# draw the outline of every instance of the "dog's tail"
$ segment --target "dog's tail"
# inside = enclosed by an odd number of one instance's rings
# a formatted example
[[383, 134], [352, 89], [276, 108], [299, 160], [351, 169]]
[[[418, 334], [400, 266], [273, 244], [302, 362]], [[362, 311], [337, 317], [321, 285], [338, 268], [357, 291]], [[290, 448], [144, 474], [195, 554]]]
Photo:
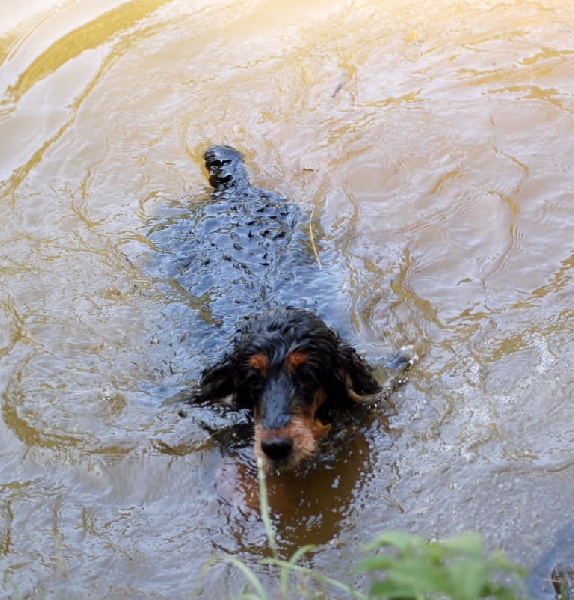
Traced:
[[211, 185], [218, 193], [229, 189], [236, 191], [247, 189], [250, 185], [249, 177], [245, 166], [243, 157], [240, 152], [229, 146], [223, 145], [212, 145], [207, 150], [204, 155], [206, 167], [209, 173], [209, 180]]

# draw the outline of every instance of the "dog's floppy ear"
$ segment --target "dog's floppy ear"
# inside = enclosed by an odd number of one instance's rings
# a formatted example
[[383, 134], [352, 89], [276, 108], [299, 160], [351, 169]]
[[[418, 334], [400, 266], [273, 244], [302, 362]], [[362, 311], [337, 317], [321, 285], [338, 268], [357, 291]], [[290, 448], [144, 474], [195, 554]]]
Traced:
[[196, 403], [210, 401], [217, 401], [233, 395], [236, 391], [235, 370], [231, 355], [225, 355], [219, 362], [204, 371], [199, 381], [197, 390], [193, 391], [192, 402]]
[[339, 348], [339, 360], [348, 394], [351, 399], [360, 401], [361, 397], [368, 396], [375, 394], [381, 390], [381, 387], [373, 375], [370, 367], [357, 353], [353, 347], [347, 344], [341, 344]]

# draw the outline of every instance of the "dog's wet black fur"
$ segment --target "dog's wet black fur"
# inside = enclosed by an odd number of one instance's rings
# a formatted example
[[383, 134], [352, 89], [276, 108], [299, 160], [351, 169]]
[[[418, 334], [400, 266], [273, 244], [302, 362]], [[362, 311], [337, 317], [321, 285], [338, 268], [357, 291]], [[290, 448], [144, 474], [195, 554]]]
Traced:
[[215, 400], [231, 397], [235, 406], [248, 408], [253, 411], [255, 423], [255, 451], [271, 470], [294, 466], [314, 452], [317, 438], [325, 432], [337, 409], [348, 407], [359, 396], [375, 394], [381, 389], [368, 366], [350, 345], [343, 343], [337, 334], [309, 310], [286, 308], [251, 316], [240, 329], [231, 350], [216, 364], [204, 372], [196, 397], [196, 401]]
[[[222, 333], [222, 337], [231, 335], [241, 317], [279, 307], [296, 301], [299, 306], [317, 306], [322, 300], [319, 293], [299, 293], [302, 289], [313, 290], [323, 285], [310, 249], [305, 231], [304, 216], [298, 206], [287, 201], [278, 193], [251, 185], [241, 153], [227, 146], [212, 146], [205, 152], [205, 163], [214, 192], [196, 201], [191, 218], [173, 220], [162, 224], [151, 232], [150, 238], [160, 252], [154, 259], [152, 267], [185, 293], [189, 303], [201, 313], [203, 319]], [[173, 255], [183, 257], [174, 263]]]
[[[182, 233], [182, 249], [188, 258], [173, 274], [205, 313], [204, 318], [216, 327], [228, 332], [230, 324], [244, 317], [225, 355], [205, 370], [193, 395], [192, 402], [226, 401], [238, 409], [250, 409], [254, 419], [255, 452], [270, 471], [292, 468], [315, 451], [318, 438], [326, 432], [337, 411], [368, 400], [382, 390], [369, 365], [308, 307], [314, 280], [321, 280], [304, 231], [301, 211], [278, 194], [251, 185], [242, 155], [229, 146], [212, 146], [205, 152], [205, 162], [213, 192], [210, 198], [200, 205], [191, 228]], [[412, 365], [413, 356], [404, 352], [396, 361], [397, 372], [404, 372]], [[298, 308], [283, 306], [285, 297]]]

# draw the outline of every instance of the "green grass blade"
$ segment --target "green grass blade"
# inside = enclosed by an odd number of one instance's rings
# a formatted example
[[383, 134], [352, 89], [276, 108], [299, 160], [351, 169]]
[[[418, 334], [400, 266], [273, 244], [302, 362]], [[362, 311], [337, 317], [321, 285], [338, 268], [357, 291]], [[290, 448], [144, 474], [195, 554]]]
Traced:
[[331, 578], [306, 567], [294, 564], [291, 562], [273, 558], [260, 560], [260, 564], [266, 564], [276, 566], [286, 570], [306, 575], [322, 583], [327, 584], [346, 593], [351, 597], [360, 600], [368, 600], [368, 596], [354, 590], [347, 585], [337, 580]]
[[256, 573], [249, 567], [240, 560], [233, 557], [223, 557], [216, 559], [213, 564], [217, 562], [225, 562], [239, 569], [245, 576], [248, 582], [255, 591], [255, 595], [242, 595], [241, 598], [255, 598], [258, 600], [267, 600], [267, 593]]
[[261, 517], [265, 527], [265, 531], [269, 546], [274, 557], [278, 558], [277, 544], [271, 521], [266, 482], [266, 477], [263, 460], [258, 457], [257, 462], [259, 484], [260, 506]]

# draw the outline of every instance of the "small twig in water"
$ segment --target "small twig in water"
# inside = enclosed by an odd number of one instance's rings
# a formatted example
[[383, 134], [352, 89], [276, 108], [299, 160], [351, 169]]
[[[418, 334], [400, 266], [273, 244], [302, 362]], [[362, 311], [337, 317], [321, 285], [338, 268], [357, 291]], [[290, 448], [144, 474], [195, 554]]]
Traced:
[[316, 244], [315, 243], [314, 235], [313, 231], [312, 222], [314, 215], [314, 210], [312, 210], [309, 221], [309, 236], [315, 259], [320, 269], [322, 269], [322, 264], [320, 260]]
[[340, 82], [336, 87], [333, 93], [332, 92], [331, 98], [335, 98], [337, 95], [341, 90], [343, 88], [344, 82]]

